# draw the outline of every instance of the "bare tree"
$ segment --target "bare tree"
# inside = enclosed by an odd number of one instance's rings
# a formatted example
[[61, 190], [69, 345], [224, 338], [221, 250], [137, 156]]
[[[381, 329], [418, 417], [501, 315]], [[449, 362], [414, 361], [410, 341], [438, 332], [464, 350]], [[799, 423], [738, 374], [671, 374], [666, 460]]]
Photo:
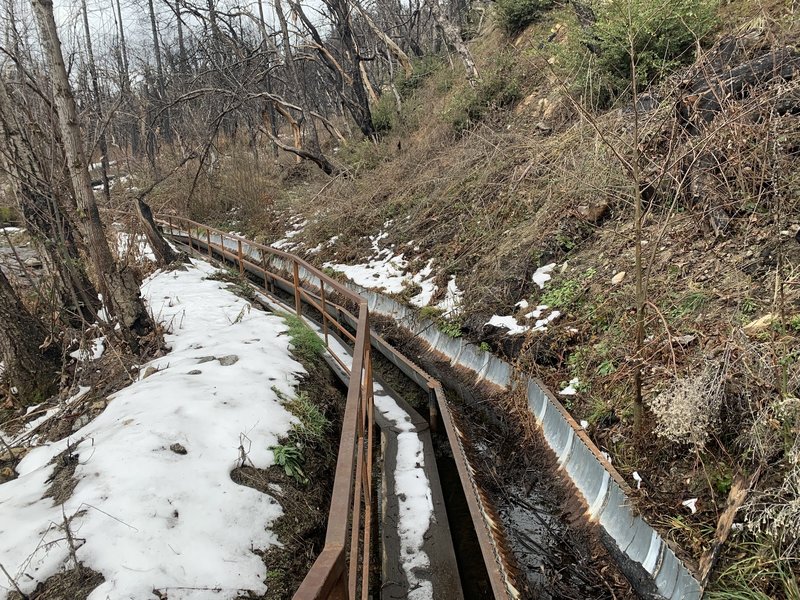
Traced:
[[63, 145], [79, 215], [82, 219], [77, 225], [86, 240], [93, 276], [110, 314], [118, 319], [129, 342], [134, 349], [138, 349], [137, 335], [144, 335], [152, 330], [153, 324], [140, 296], [139, 287], [131, 270], [118, 269], [109, 248], [92, 189], [74, 97], [65, 64], [53, 14], [53, 4], [51, 0], [31, 0], [41, 37], [44, 55], [49, 63], [53, 85], [55, 106]]

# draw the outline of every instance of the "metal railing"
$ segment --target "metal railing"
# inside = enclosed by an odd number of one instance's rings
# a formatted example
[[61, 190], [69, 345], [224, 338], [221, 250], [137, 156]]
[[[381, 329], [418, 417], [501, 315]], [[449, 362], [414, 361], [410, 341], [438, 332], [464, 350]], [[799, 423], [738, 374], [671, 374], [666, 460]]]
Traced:
[[[178, 216], [165, 216], [154, 219], [168, 236], [185, 238], [192, 252], [204, 245], [209, 259], [218, 256], [236, 263], [241, 274], [255, 271], [263, 277], [265, 290], [274, 294], [276, 281], [292, 287], [295, 313], [302, 319], [304, 302], [320, 313], [325, 345], [330, 349], [333, 336], [329, 336], [330, 327], [336, 328], [342, 340], [352, 344], [352, 367], [348, 366], [334, 350], [329, 353], [350, 376], [324, 547], [294, 596], [294, 600], [354, 600], [359, 595], [366, 600], [370, 594], [370, 584], [373, 507], [375, 492], [373, 483], [374, 407], [369, 313], [366, 301], [312, 265], [289, 253]], [[349, 315], [357, 323], [354, 334], [328, 313], [333, 306]], [[339, 305], [329, 302], [332, 293], [357, 306], [357, 314], [353, 315]]]

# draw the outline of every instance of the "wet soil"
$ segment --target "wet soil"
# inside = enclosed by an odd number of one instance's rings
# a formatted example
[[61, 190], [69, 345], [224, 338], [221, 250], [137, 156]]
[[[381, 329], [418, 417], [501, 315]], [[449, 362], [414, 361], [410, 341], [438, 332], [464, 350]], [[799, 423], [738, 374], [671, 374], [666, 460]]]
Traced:
[[[56, 574], [37, 586], [35, 590], [27, 595], [27, 600], [84, 600], [101, 584], [105, 581], [102, 575], [84, 566], [73, 568]], [[23, 596], [16, 591], [9, 593], [8, 600], [25, 600]]]

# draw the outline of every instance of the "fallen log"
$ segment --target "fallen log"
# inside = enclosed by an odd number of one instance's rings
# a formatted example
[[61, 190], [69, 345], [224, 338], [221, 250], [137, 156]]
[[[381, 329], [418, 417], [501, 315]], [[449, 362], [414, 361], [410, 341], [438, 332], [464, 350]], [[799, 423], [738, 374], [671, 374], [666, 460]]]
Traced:
[[699, 71], [696, 79], [688, 85], [688, 89], [681, 97], [678, 110], [679, 121], [690, 134], [694, 135], [711, 122], [727, 103], [747, 97], [753, 89], [775, 80], [792, 81], [800, 68], [800, 53], [792, 47], [786, 47], [773, 50], [733, 68], [717, 73], [712, 69]]

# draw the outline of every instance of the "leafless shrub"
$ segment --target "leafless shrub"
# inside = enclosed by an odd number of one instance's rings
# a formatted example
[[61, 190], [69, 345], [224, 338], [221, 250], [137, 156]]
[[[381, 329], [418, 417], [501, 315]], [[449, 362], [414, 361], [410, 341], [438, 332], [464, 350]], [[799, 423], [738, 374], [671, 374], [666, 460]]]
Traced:
[[650, 408], [656, 417], [657, 423], [655, 430], [657, 434], [676, 443], [689, 444], [697, 448], [704, 447], [710, 431], [718, 419], [723, 397], [723, 381], [724, 367], [720, 365], [707, 365], [705, 369], [698, 375], [675, 379], [672, 384], [649, 402]]
[[800, 546], [800, 441], [796, 436], [796, 429], [800, 421], [800, 400], [796, 398], [787, 398], [776, 403], [770, 417], [765, 414], [771, 428], [783, 432], [782, 440], [786, 440], [788, 435], [795, 440], [785, 456], [788, 468], [780, 485], [766, 489], [753, 497], [746, 507], [746, 523], [749, 530], [769, 540], [782, 556], [795, 556], [796, 551]]

